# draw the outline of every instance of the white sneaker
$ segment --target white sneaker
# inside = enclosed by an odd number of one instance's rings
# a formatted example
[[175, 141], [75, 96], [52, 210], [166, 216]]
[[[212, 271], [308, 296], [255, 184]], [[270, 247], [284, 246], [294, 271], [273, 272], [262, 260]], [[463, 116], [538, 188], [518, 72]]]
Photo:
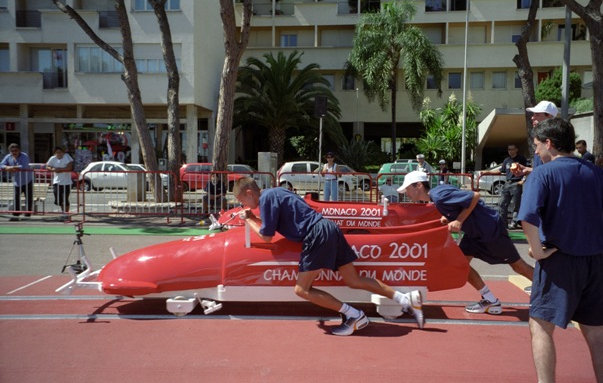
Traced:
[[354, 331], [362, 329], [368, 325], [369, 321], [364, 312], [360, 310], [360, 315], [355, 318], [347, 318], [341, 325], [336, 327], [331, 331], [333, 335], [343, 336], [347, 336], [352, 335]]
[[410, 304], [408, 310], [415, 318], [420, 329], [423, 329], [425, 321], [423, 312], [422, 307], [422, 295], [420, 290], [414, 290], [409, 293], [410, 297]]
[[496, 315], [502, 314], [502, 307], [500, 302], [497, 298], [495, 302], [491, 302], [485, 299], [483, 299], [478, 302], [465, 306], [465, 310], [470, 313], [486, 313]]

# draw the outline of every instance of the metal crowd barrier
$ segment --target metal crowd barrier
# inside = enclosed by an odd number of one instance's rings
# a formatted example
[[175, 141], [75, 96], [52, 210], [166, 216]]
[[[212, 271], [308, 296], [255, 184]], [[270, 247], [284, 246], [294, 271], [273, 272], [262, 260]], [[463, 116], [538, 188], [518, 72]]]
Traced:
[[[391, 202], [397, 202], [412, 203], [405, 194], [401, 194], [397, 193], [397, 189], [403, 184], [404, 178], [407, 173], [382, 173], [378, 175], [376, 185], [376, 201], [380, 202], [382, 197], [386, 197]], [[474, 190], [473, 178], [473, 174], [469, 173], [458, 173], [449, 172], [445, 173], [428, 173], [428, 181], [432, 189], [442, 183], [446, 183], [461, 189]], [[388, 184], [388, 180], [391, 182]]]
[[19, 169], [12, 172], [0, 168], [0, 214], [6, 214], [30, 216], [33, 214], [46, 214], [46, 201], [52, 191], [50, 183], [53, 179], [38, 178], [32, 169]]
[[[336, 175], [338, 184], [337, 193], [337, 201], [364, 202], [369, 202], [374, 201], [375, 189], [374, 179], [368, 173], [342, 173], [336, 172], [331, 174]], [[320, 200], [324, 199], [325, 178], [316, 172], [283, 172], [278, 175], [277, 184], [275, 185], [286, 188], [302, 196], [308, 193], [317, 193]]]
[[498, 210], [498, 206], [500, 202], [502, 191], [506, 181], [506, 177], [505, 174], [498, 172], [480, 172], [477, 177], [474, 190], [479, 191], [482, 198], [487, 205]]

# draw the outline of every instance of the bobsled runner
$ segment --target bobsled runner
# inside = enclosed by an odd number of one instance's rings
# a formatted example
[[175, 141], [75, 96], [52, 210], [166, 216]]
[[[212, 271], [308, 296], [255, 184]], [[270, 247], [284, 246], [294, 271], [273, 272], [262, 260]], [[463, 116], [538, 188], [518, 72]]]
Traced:
[[[206, 314], [219, 309], [223, 301], [294, 301], [301, 300], [292, 292], [297, 276], [301, 244], [287, 240], [277, 234], [269, 244], [261, 240], [246, 225], [219, 232], [185, 238], [139, 249], [114, 258], [100, 270], [93, 271], [90, 265], [80, 274], [72, 273], [73, 279], [56, 290], [68, 293], [77, 288], [92, 288], [108, 294], [123, 296], [168, 297], [167, 310], [177, 315], [186, 315], [200, 302]], [[408, 291], [413, 289], [434, 290], [458, 288], [466, 283], [469, 269], [468, 262], [445, 226], [436, 220], [413, 225], [350, 230], [345, 236], [358, 256], [354, 264], [361, 275], [380, 279], [397, 290]], [[337, 271], [323, 270], [314, 285], [331, 293], [342, 301], [375, 303], [380, 314], [386, 317], [401, 316], [400, 306], [387, 298], [346, 287]]]
[[[383, 198], [381, 203], [340, 201], [319, 201], [309, 192], [304, 197], [305, 202], [316, 211], [320, 213], [325, 217], [333, 221], [341, 228], [373, 228], [410, 225], [439, 219], [441, 215], [432, 203], [425, 204], [413, 203], [391, 203]], [[242, 209], [238, 207], [222, 213], [218, 219], [219, 225], [230, 226], [241, 226], [245, 223], [237, 217], [237, 212]], [[257, 209], [253, 212], [259, 216]]]

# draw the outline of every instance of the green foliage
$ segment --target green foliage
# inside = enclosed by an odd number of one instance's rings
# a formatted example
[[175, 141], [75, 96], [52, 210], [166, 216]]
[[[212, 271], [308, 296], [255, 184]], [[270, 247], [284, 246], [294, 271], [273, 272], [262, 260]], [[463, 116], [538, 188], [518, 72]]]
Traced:
[[[239, 68], [237, 82], [237, 97], [234, 104], [234, 127], [240, 126], [244, 128], [265, 127], [268, 131], [269, 150], [278, 153], [279, 162], [283, 160], [284, 150], [288, 135], [293, 136], [303, 135], [310, 137], [309, 131], [316, 138], [319, 121], [314, 115], [315, 97], [324, 95], [327, 99], [327, 114], [323, 119], [323, 131], [334, 142], [339, 143], [345, 141], [338, 120], [341, 114], [338, 101], [329, 88], [330, 84], [318, 70], [319, 65], [312, 63], [300, 68], [302, 53], [294, 51], [287, 57], [280, 51], [276, 57], [271, 53], [263, 55], [263, 59], [248, 57], [245, 65]], [[300, 145], [301, 141], [295, 141]]]
[[[431, 108], [430, 101], [427, 97], [423, 104], [423, 108], [420, 114], [420, 118], [426, 129], [425, 135], [417, 140], [417, 149], [426, 156], [426, 160], [431, 163], [436, 163], [440, 159], [444, 159], [449, 162], [454, 161], [460, 161], [462, 153], [461, 142], [462, 144], [462, 103], [457, 101], [455, 96], [451, 95], [445, 106], [441, 108]], [[466, 106], [467, 120], [465, 129], [466, 137], [466, 154], [468, 159], [475, 148], [477, 137], [477, 123], [476, 118], [479, 114], [481, 110], [479, 106], [471, 101], [467, 101]]]
[[572, 100], [574, 101], [570, 102], [570, 107], [575, 109], [577, 114], [588, 112], [592, 112], [594, 109], [593, 98], [589, 98], [587, 99], [579, 98], [581, 99]]
[[[536, 101], [539, 102], [543, 100], [547, 100], [553, 102], [559, 106], [561, 105], [562, 79], [562, 68], [556, 68], [551, 76], [541, 82], [536, 88], [535, 93]], [[574, 72], [570, 72], [569, 99], [570, 103], [574, 100], [579, 99], [581, 95], [581, 91], [582, 87], [580, 75]]]
[[295, 150], [297, 155], [301, 159], [309, 159], [317, 157], [317, 136], [294, 136], [289, 139], [290, 143]]
[[370, 163], [371, 164], [377, 166], [389, 160], [389, 154], [382, 152], [379, 147], [372, 141], [357, 140], [353, 138], [339, 146], [337, 154], [341, 163], [344, 163], [358, 171], [366, 170]]
[[419, 28], [408, 23], [416, 12], [414, 4], [408, 0], [385, 3], [381, 12], [363, 14], [357, 25], [352, 50], [348, 59], [347, 69], [363, 79], [365, 85], [364, 92], [371, 101], [376, 98], [383, 110], [391, 98], [391, 93], [397, 90], [396, 79], [399, 66], [402, 66], [406, 89], [411, 99], [412, 107], [416, 110], [420, 109], [427, 73], [433, 73], [438, 87], [441, 82], [443, 61], [441, 54], [422, 32]]

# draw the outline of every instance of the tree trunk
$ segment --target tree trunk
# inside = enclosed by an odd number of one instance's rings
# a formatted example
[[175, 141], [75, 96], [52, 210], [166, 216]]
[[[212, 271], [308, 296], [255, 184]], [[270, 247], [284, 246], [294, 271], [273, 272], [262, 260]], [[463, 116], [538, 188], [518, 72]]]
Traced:
[[273, 126], [269, 128], [269, 147], [271, 152], [277, 153], [277, 163], [280, 164], [284, 157], [284, 149], [286, 138], [286, 128], [283, 126]]
[[391, 90], [391, 127], [392, 149], [392, 162], [395, 162], [397, 156], [396, 137], [397, 139], [396, 118], [396, 113], [397, 91], [397, 84], [398, 74], [397, 65], [394, 67], [392, 81], [390, 86]]
[[531, 156], [533, 156], [533, 147], [530, 139], [532, 126], [531, 119], [529, 114], [527, 108], [532, 107], [536, 104], [535, 91], [532, 68], [530, 62], [527, 48], [527, 44], [534, 29], [537, 25], [536, 18], [539, 2], [533, 0], [529, 10], [527, 22], [523, 25], [520, 37], [516, 44], [519, 53], [513, 57], [513, 61], [516, 65], [518, 69], [518, 74], [520, 78], [522, 87], [522, 93], [525, 111], [525, 120], [527, 135], [528, 146]]
[[601, 77], [603, 74], [603, 16], [601, 10], [602, 0], [590, 0], [586, 6], [582, 6], [576, 0], [561, 0], [566, 5], [584, 21], [589, 32], [592, 62], [593, 86], [593, 112], [594, 120], [593, 143], [592, 153], [597, 157], [603, 154], [603, 139], [601, 131], [603, 130], [603, 86]]
[[174, 53], [169, 22], [166, 14], [165, 7], [166, 0], [150, 0], [157, 18], [161, 33], [161, 37], [162, 51], [168, 77], [167, 100], [168, 142], [168, 170], [171, 174], [170, 178], [171, 182], [169, 186], [169, 195], [174, 197], [176, 200], [180, 200], [176, 186], [179, 182], [179, 169], [181, 165], [181, 158], [182, 148], [180, 139], [179, 94], [179, 74]]
[[[123, 57], [123, 62], [124, 70], [121, 77], [127, 86], [134, 128], [138, 135], [144, 162], [148, 171], [157, 171], [157, 160], [146, 121], [146, 117], [138, 83], [137, 70], [133, 52], [133, 47], [132, 36], [126, 8], [123, 0], [116, 0], [116, 6], [120, 23], [120, 31], [122, 35]], [[152, 194], [154, 195], [156, 201], [162, 201], [162, 188], [157, 186], [153, 176], [150, 185]]]
[[249, 36], [251, 13], [251, 0], [244, 0], [243, 5], [243, 21], [239, 41], [237, 41], [237, 34], [233, 1], [231, 0], [220, 0], [220, 12], [224, 32], [225, 48], [225, 56], [221, 78], [216, 124], [216, 131], [213, 148], [212, 161], [215, 170], [226, 170], [226, 166], [228, 161], [228, 151], [230, 136], [232, 127], [234, 108], [234, 101], [238, 69], [240, 60], [249, 40]]

